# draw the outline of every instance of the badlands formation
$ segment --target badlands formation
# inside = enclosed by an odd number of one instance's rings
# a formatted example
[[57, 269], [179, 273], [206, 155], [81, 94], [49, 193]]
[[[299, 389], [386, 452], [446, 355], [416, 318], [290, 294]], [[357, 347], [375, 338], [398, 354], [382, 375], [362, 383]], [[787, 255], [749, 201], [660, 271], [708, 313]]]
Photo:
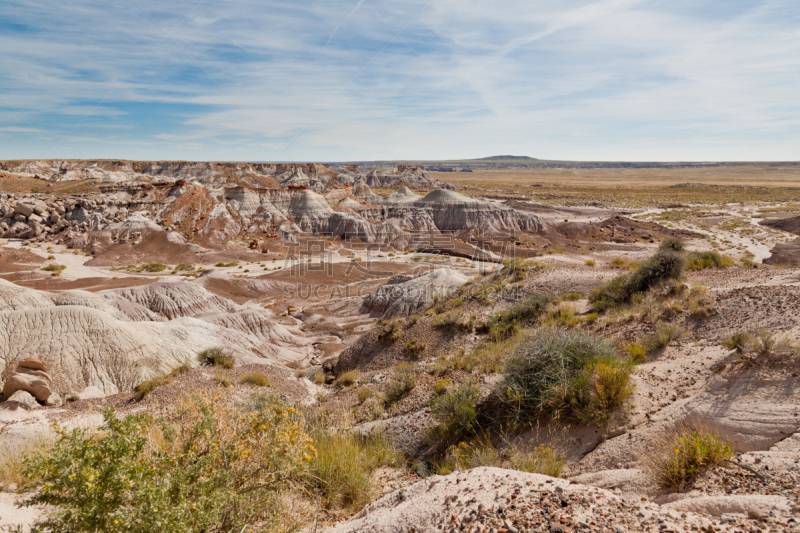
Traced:
[[[676, 208], [620, 209], [604, 206], [560, 206], [464, 190], [433, 178], [423, 167], [399, 165], [391, 169], [367, 169], [352, 165], [94, 161], [47, 161], [0, 162], [0, 361], [4, 386], [0, 414], [0, 444], [7, 453], [23, 454], [31, 442], [52, 439], [52, 421], [67, 427], [97, 427], [102, 406], [110, 403], [121, 414], [167, 415], [186, 392], [219, 391], [243, 403], [259, 391], [241, 379], [256, 371], [268, 377], [268, 392], [328, 423], [332, 431], [382, 438], [401, 452], [404, 459], [370, 469], [367, 496], [351, 503], [315, 500], [314, 493], [294, 494], [299, 510], [291, 516], [301, 530], [343, 532], [496, 531], [800, 531], [800, 273], [793, 241], [800, 232], [790, 206], [760, 206], [765, 216], [722, 206], [695, 225], [692, 217], [667, 218]], [[533, 413], [509, 408], [524, 368], [516, 364], [543, 339], [568, 339], [572, 335], [605, 349], [604, 358], [579, 369], [586, 388], [559, 404], [549, 388], [544, 410]], [[671, 437], [685, 434], [710, 435], [730, 451], [672, 485], [654, 467]], [[12, 507], [27, 494], [18, 481], [1, 478], [0, 525], [31, 524], [47, 511]], [[219, 347], [233, 357], [232, 368], [201, 367], [196, 354]], [[609, 400], [606, 377], [625, 375], [618, 402]], [[671, 277], [665, 258], [689, 266]], [[160, 379], [158, 386], [142, 394], [141, 383]]]

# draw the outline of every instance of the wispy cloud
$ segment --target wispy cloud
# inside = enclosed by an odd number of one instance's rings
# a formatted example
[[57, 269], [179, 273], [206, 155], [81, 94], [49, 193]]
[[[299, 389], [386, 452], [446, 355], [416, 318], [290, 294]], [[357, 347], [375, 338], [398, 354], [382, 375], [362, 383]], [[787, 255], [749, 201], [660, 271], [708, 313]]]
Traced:
[[650, 0], [564, 0], [560, 2], [436, 0], [415, 20], [428, 0], [397, 3], [384, 0], [222, 1], [177, 0], [167, 3], [150, 0], [80, 0], [66, 4], [31, 0], [6, 0], [0, 6], [0, 93], [8, 104], [0, 100], [0, 158], [45, 157], [53, 144], [63, 157], [103, 157], [264, 160], [324, 160], [473, 157], [505, 153], [514, 145], [518, 154], [561, 159], [800, 159], [800, 64], [800, 7], [795, 0], [713, 0], [697, 3]]

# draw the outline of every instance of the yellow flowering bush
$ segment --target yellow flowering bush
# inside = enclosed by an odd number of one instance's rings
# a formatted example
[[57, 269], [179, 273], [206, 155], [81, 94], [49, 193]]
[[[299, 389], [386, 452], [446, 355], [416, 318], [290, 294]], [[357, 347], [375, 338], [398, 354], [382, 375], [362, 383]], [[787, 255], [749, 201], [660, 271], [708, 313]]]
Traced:
[[166, 531], [180, 533], [241, 531], [246, 524], [249, 531], [275, 531], [283, 529], [277, 518], [280, 511], [279, 497], [285, 483], [305, 471], [316, 454], [310, 438], [305, 432], [302, 419], [289, 407], [274, 398], [261, 397], [248, 406], [237, 405], [220, 395], [197, 394], [183, 398], [170, 420], [154, 419], [141, 415], [118, 418], [110, 406], [104, 410], [104, 424], [97, 433], [77, 429], [69, 431], [57, 427], [58, 438], [49, 455], [41, 454], [29, 461], [26, 475], [39, 483], [40, 490], [25, 505], [48, 504], [54, 509], [39, 528], [51, 532], [135, 532]]

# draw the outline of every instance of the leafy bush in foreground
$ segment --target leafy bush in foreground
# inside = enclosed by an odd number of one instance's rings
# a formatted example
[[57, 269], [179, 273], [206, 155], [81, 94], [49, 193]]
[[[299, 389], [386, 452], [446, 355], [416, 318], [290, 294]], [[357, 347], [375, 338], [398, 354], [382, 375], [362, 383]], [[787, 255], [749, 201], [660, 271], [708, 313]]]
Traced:
[[238, 407], [221, 396], [194, 395], [179, 402], [174, 419], [167, 422], [140, 415], [117, 418], [110, 407], [103, 412], [104, 424], [99, 431], [58, 429], [58, 437], [49, 456], [39, 455], [30, 462], [26, 474], [39, 483], [39, 491], [23, 503], [28, 506], [44, 504], [53, 507], [40, 527], [46, 531], [71, 533], [171, 531], [180, 533], [221, 532], [240, 532], [245, 526], [258, 524], [261, 530], [278, 530], [279, 495], [285, 483], [305, 470], [316, 453], [299, 417], [276, 398], [262, 399], [259, 404], [248, 408]]

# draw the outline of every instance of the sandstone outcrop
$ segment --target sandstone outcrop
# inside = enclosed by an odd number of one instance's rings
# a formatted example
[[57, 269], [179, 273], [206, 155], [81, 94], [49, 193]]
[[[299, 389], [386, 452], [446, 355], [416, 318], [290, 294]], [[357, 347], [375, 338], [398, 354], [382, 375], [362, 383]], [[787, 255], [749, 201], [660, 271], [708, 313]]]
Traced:
[[47, 365], [39, 359], [31, 358], [25, 358], [18, 362], [15, 370], [9, 374], [4, 384], [3, 391], [4, 398], [10, 398], [18, 391], [25, 391], [32, 395], [36, 400], [46, 404], [53, 394], [52, 387], [52, 380], [47, 371]]

